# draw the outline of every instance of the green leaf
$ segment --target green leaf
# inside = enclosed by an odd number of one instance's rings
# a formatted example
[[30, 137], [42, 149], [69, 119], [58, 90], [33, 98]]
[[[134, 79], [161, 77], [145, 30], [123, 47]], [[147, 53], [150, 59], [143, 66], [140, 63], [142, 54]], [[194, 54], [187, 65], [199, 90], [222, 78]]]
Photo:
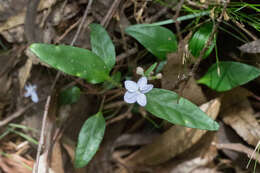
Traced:
[[75, 86], [71, 87], [63, 91], [59, 94], [59, 104], [62, 105], [71, 104], [75, 103], [79, 100], [81, 92], [79, 88]]
[[134, 25], [127, 28], [126, 29], [126, 33], [133, 37], [137, 40], [149, 51], [158, 58], [162, 60], [166, 59], [166, 54], [171, 52], [175, 52], [177, 49], [177, 43], [175, 35], [168, 29], [164, 27], [160, 26], [154, 26], [147, 24], [137, 24], [139, 25]]
[[219, 126], [218, 123], [213, 120], [208, 116], [198, 107], [186, 99], [182, 98], [180, 98], [178, 96], [175, 92], [167, 90], [154, 88], [149, 92], [146, 94], [147, 98], [147, 104], [145, 107], [146, 110], [156, 116], [160, 118], [168, 121], [172, 123], [192, 128], [195, 128], [209, 130], [218, 130]]
[[108, 77], [109, 70], [104, 62], [95, 54], [88, 50], [80, 48], [70, 46], [60, 45], [59, 46], [47, 44], [34, 43], [30, 46], [30, 50], [34, 53], [44, 62], [61, 71], [65, 73], [85, 79], [89, 82], [93, 84], [99, 83], [105, 81]]
[[108, 34], [104, 28], [101, 25], [97, 24], [90, 24], [91, 32], [91, 36], [90, 34], [91, 39], [91, 43], [92, 51], [102, 59], [110, 70], [114, 67], [116, 59], [116, 56], [114, 44], [112, 42]]
[[80, 168], [86, 166], [93, 157], [97, 151], [102, 140], [104, 135], [105, 129], [105, 120], [101, 112], [98, 112], [98, 113], [92, 116], [88, 119], [86, 121], [80, 131], [78, 139], [78, 143], [76, 148], [75, 157], [75, 167]]
[[144, 75], [148, 77], [150, 74], [150, 73], [154, 72], [153, 71], [156, 67], [158, 63], [156, 62], [150, 66], [144, 73]]
[[[248, 82], [256, 78], [260, 75], [260, 71], [259, 69], [249, 65], [237, 62], [225, 61], [217, 63], [219, 65], [215, 64], [211, 66], [206, 74], [199, 80], [198, 79], [198, 83], [204, 84], [211, 88], [212, 89], [218, 91], [226, 91]], [[219, 75], [218, 73], [219, 70]]]
[[[200, 53], [203, 49], [207, 42], [212, 32], [213, 27], [213, 23], [211, 22], [209, 23], [207, 23], [201, 26], [197, 32], [195, 32], [189, 42], [189, 50], [194, 57], [197, 58], [199, 57]], [[209, 56], [213, 49], [216, 43], [216, 38], [215, 36], [211, 45], [210, 45], [208, 49], [205, 53], [203, 57], [204, 59]]]

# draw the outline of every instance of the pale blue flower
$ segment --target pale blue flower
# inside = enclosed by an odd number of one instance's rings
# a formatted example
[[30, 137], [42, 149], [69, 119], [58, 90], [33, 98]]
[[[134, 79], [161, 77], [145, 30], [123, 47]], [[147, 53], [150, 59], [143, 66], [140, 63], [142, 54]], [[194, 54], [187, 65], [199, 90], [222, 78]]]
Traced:
[[37, 87], [38, 86], [29, 84], [25, 86], [26, 93], [23, 95], [26, 97], [31, 97], [32, 101], [36, 103], [39, 101], [38, 94], [37, 96], [36, 89]]
[[144, 107], [147, 103], [147, 100], [145, 94], [146, 93], [152, 90], [153, 86], [152, 84], [147, 84], [147, 78], [145, 77], [143, 77], [139, 79], [137, 83], [133, 81], [129, 80], [125, 81], [124, 83], [127, 90], [127, 91], [124, 96], [124, 101], [128, 103], [133, 103], [137, 102], [139, 105]]

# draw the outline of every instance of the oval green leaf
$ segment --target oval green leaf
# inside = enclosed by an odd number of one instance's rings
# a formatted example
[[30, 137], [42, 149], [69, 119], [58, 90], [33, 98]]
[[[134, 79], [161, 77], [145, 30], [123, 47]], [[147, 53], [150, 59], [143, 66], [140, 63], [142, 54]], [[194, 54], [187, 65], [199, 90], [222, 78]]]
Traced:
[[137, 40], [149, 51], [155, 56], [161, 60], [165, 60], [166, 58], [166, 54], [168, 53], [175, 52], [177, 49], [177, 41], [175, 35], [168, 29], [164, 27], [159, 26], [155, 26], [147, 24], [137, 24], [139, 25], [134, 25], [127, 28], [126, 29], [126, 33], [133, 37]]
[[63, 91], [59, 94], [59, 104], [62, 105], [71, 104], [75, 103], [79, 100], [81, 93], [80, 89], [78, 87], [74, 86], [72, 87], [71, 87]]
[[[198, 58], [200, 54], [200, 53], [203, 49], [207, 42], [212, 32], [213, 27], [213, 23], [211, 22], [209, 23], [207, 23], [201, 26], [198, 31], [195, 32], [189, 42], [189, 50], [192, 55], [196, 58]], [[211, 44], [203, 57], [204, 58], [208, 57], [212, 51], [216, 43], [216, 37], [214, 37], [212, 44]]]
[[217, 66], [217, 64], [213, 64], [202, 78], [198, 80], [198, 83], [204, 84], [211, 88], [212, 89], [218, 91], [226, 91], [236, 87], [240, 85], [242, 85], [256, 78], [260, 75], [260, 70], [256, 67], [241, 63], [237, 62], [226, 61], [222, 62], [219, 62]]
[[154, 89], [146, 94], [147, 98], [147, 104], [145, 107], [146, 110], [157, 117], [168, 121], [171, 123], [180, 125], [192, 128], [195, 128], [207, 130], [218, 130], [219, 126], [217, 122], [216, 122], [207, 115], [198, 107], [186, 99], [182, 98], [179, 99], [178, 95], [175, 92], [167, 90], [154, 88]]
[[98, 113], [92, 116], [88, 119], [86, 121], [80, 131], [78, 139], [78, 143], [76, 148], [75, 157], [75, 167], [80, 168], [86, 166], [93, 157], [97, 151], [102, 140], [104, 135], [105, 129], [105, 120], [101, 112], [98, 112]]
[[116, 59], [116, 56], [114, 44], [112, 42], [108, 34], [104, 28], [101, 25], [97, 24], [90, 24], [91, 32], [90, 36], [91, 40], [91, 43], [92, 51], [102, 59], [110, 70], [114, 67]]
[[48, 44], [35, 43], [30, 46], [30, 50], [40, 58], [44, 62], [61, 71], [65, 73], [85, 79], [89, 82], [93, 84], [99, 83], [105, 81], [108, 77], [109, 70], [106, 65], [101, 58], [100, 58], [95, 54], [88, 50], [80, 48], [70, 46], [60, 45], [59, 46]]

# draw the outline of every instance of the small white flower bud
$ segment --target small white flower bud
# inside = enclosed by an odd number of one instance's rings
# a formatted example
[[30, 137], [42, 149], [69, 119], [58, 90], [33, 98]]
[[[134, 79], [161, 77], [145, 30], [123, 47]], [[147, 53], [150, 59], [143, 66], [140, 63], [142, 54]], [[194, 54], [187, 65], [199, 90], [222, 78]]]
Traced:
[[156, 76], [157, 79], [162, 79], [162, 74], [160, 73], [159, 72]]
[[144, 75], [144, 69], [141, 67], [137, 67], [136, 72], [138, 75]]

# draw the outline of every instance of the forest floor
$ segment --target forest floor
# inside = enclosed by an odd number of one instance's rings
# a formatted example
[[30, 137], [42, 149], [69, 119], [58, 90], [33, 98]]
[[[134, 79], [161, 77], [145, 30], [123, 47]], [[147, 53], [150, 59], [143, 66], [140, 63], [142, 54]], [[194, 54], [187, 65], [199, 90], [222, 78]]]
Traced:
[[[219, 61], [229, 61], [245, 63], [260, 69], [260, 26], [259, 5], [251, 1], [246, 2], [214, 0], [205, 1], [201, 0], [96, 0], [22, 0], [1, 0], [0, 5], [0, 67], [0, 144], [0, 173], [44, 173], [48, 171], [52, 173], [157, 173], [233, 173], [260, 172], [260, 158], [257, 154], [259, 149], [260, 133], [260, 78], [258, 77], [226, 91], [218, 91], [196, 82], [204, 75], [212, 64]], [[157, 79], [149, 81], [154, 87], [174, 91], [196, 105], [219, 124], [219, 129], [215, 131], [210, 131], [176, 125], [155, 117], [145, 109], [135, 104], [128, 104], [124, 102], [124, 92], [120, 89], [112, 88], [103, 93], [102, 84], [92, 84], [76, 77], [62, 73], [38, 59], [30, 50], [29, 46], [34, 43], [40, 43], [70, 45], [86, 49], [91, 49], [90, 33], [90, 23], [98, 23], [106, 30], [115, 47], [116, 55], [116, 63], [111, 73], [115, 74], [120, 71], [121, 76], [119, 80], [122, 85], [127, 78], [136, 81], [141, 77], [136, 72], [137, 66], [147, 70], [154, 62], [158, 62], [156, 69]], [[162, 26], [174, 33], [178, 41], [177, 52], [169, 53], [163, 58], [156, 57], [153, 52], [125, 32], [125, 29], [131, 25], [181, 19], [183, 17], [181, 22], [170, 22]], [[84, 168], [74, 168], [75, 153], [79, 134], [85, 121], [99, 110], [101, 104], [104, 108], [103, 114], [106, 120], [106, 128], [104, 137], [96, 154]], [[207, 21], [214, 21], [212, 37], [210, 43], [216, 37], [216, 46], [206, 59], [202, 58], [203, 54], [196, 59], [187, 53], [188, 39]], [[81, 91], [80, 97], [73, 104], [58, 105], [59, 92], [76, 85]], [[30, 97], [25, 97], [26, 89], [30, 85], [35, 86], [38, 99], [35, 103]], [[189, 19], [184, 17], [197, 13], [201, 16], [193, 16]], [[238, 11], [242, 16], [236, 16]], [[245, 73], [241, 70], [238, 75]], [[252, 20], [246, 16], [253, 16]], [[239, 76], [229, 80], [236, 80]]]

